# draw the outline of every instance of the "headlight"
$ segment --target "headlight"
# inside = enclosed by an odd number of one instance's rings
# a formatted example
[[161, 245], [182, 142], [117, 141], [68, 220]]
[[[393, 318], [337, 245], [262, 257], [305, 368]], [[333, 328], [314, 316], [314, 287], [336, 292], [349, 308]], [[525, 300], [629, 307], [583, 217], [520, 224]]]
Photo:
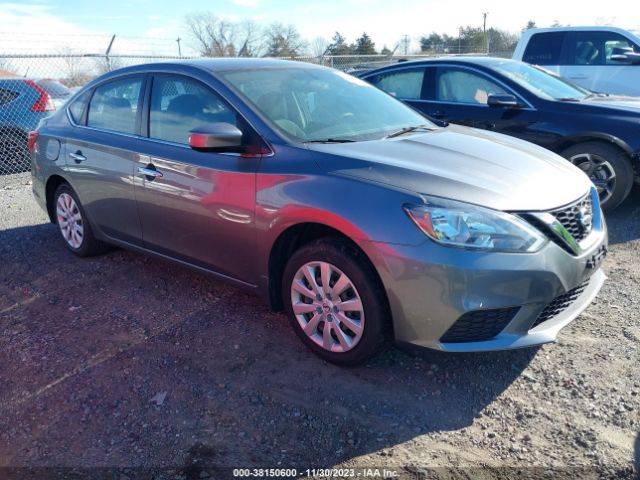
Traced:
[[426, 204], [417, 206], [404, 206], [405, 210], [418, 227], [432, 240], [445, 245], [469, 249], [508, 252], [520, 252], [525, 253], [538, 251], [546, 241], [543, 234], [523, 220], [511, 214], [456, 201], [425, 196]]

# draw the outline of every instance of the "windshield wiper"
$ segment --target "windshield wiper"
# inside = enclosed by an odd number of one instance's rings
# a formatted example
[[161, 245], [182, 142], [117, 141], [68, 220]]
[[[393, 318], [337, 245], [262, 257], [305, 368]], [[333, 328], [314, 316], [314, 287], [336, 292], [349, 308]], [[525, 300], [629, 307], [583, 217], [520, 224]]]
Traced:
[[305, 141], [304, 143], [352, 143], [356, 141], [354, 140], [349, 139], [331, 138], [327, 138], [325, 139], [318, 139]]
[[432, 129], [429, 125], [423, 124], [424, 125], [420, 125], [402, 128], [402, 129], [390, 134], [385, 137], [387, 139], [392, 138], [409, 133], [414, 131], [421, 130], [431, 131]]
[[585, 98], [586, 99], [590, 99], [595, 97], [600, 98], [610, 97], [611, 95], [607, 93], [597, 92], [591, 92], [593, 93], [589, 93]]

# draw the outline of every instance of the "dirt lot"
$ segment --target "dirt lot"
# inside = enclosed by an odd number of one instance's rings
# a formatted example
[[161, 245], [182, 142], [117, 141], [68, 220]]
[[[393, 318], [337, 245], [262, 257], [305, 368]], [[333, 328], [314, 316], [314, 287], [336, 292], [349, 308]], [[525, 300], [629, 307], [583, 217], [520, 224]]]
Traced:
[[[540, 348], [488, 354], [448, 355], [431, 352], [405, 352], [393, 347], [361, 368], [343, 369], [319, 361], [295, 338], [283, 316], [272, 312], [256, 298], [190, 270], [121, 250], [84, 261], [69, 254], [33, 200], [24, 176], [0, 182], [0, 467], [110, 467], [106, 470], [65, 471], [74, 478], [96, 478], [99, 471], [118, 479], [145, 477], [147, 469], [165, 469], [153, 478], [231, 478], [231, 468], [267, 468], [296, 467], [301, 474], [308, 468], [385, 468], [403, 478], [478, 478], [478, 467], [496, 467], [491, 476], [583, 474], [603, 478], [632, 478], [640, 460], [640, 194], [638, 190], [609, 220], [612, 248], [604, 266], [609, 279], [596, 302], [561, 334], [558, 343]], [[1, 478], [25, 474], [25, 470], [0, 470]], [[42, 470], [32, 478], [45, 478], [53, 470]]]

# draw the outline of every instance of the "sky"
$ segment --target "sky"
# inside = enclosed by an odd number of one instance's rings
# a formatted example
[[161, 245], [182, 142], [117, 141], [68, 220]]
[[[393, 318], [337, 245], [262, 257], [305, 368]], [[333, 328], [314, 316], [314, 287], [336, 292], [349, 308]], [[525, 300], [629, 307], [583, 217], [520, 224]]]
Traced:
[[640, 26], [640, 2], [632, 0], [618, 0], [609, 4], [599, 1], [565, 2], [554, 0], [537, 0], [527, 7], [528, 2], [497, 0], [459, 0], [445, 2], [441, 0], [318, 0], [311, 2], [288, 0], [198, 0], [179, 2], [172, 0], [109, 0], [100, 2], [89, 0], [24, 0], [17, 2], [0, 0], [0, 53], [29, 51], [33, 53], [58, 53], [61, 49], [105, 51], [111, 34], [117, 34], [113, 52], [137, 53], [177, 54], [176, 38], [181, 37], [182, 54], [192, 53], [194, 44], [189, 38], [184, 19], [187, 14], [209, 11], [222, 18], [238, 21], [248, 19], [261, 24], [276, 22], [295, 25], [306, 40], [318, 37], [329, 39], [338, 30], [352, 43], [362, 32], [368, 32], [380, 50], [385, 45], [392, 49], [405, 34], [410, 36], [413, 48], [417, 48], [419, 36], [435, 31], [455, 35], [460, 26], [482, 26], [482, 12], [487, 12], [487, 26], [517, 32], [531, 19], [540, 27], [550, 26], [554, 22], [573, 25], [613, 25], [637, 30]]

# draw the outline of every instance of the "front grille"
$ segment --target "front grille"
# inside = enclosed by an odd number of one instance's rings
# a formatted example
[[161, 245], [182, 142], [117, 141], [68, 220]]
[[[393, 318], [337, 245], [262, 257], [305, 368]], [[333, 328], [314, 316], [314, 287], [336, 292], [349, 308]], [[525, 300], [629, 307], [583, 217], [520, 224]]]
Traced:
[[470, 311], [461, 316], [447, 331], [439, 340], [444, 343], [456, 343], [480, 341], [492, 339], [500, 333], [514, 317], [518, 311], [520, 307], [511, 307], [502, 309], [482, 310]]
[[590, 193], [579, 201], [567, 207], [550, 212], [565, 228], [573, 237], [578, 243], [590, 234], [592, 229], [593, 207]]
[[564, 294], [558, 296], [550, 303], [545, 308], [536, 319], [530, 328], [531, 330], [544, 322], [554, 317], [562, 312], [566, 309], [583, 293], [589, 282], [589, 279], [580, 285], [569, 291]]

